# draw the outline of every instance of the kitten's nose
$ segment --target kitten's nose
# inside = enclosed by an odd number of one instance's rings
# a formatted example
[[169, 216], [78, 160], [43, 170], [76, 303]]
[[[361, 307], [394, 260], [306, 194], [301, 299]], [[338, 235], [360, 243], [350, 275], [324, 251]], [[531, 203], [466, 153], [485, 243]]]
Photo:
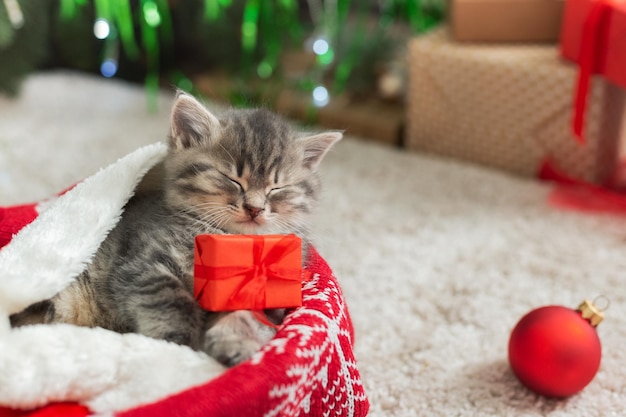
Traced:
[[247, 204], [246, 205], [245, 203], [244, 208], [251, 218], [253, 220], [261, 214], [264, 210], [264, 208], [255, 207]]

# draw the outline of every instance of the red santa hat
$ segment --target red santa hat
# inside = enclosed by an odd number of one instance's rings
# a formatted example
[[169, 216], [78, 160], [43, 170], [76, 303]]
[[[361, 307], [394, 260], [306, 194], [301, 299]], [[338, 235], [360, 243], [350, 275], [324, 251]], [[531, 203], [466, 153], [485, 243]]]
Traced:
[[84, 416], [88, 415], [147, 416], [366, 416], [369, 407], [353, 353], [354, 331], [341, 289], [326, 262], [313, 249], [307, 267], [313, 277], [303, 285], [303, 305], [289, 314], [273, 339], [248, 361], [227, 370], [205, 354], [185, 347], [135, 334], [119, 334], [99, 328], [85, 328], [67, 325], [36, 325], [11, 329], [8, 317], [35, 302], [50, 298], [69, 284], [83, 271], [108, 233], [118, 221], [128, 200], [149, 171], [160, 163], [167, 151], [165, 145], [159, 143], [139, 149], [83, 181], [59, 197], [44, 203], [0, 208], [0, 390], [0, 416]]

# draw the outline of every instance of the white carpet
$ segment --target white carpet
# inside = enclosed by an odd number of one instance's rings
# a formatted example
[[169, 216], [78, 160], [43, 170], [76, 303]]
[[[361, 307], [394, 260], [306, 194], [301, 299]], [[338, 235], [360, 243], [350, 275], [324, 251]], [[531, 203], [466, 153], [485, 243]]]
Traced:
[[[371, 405], [371, 416], [622, 416], [626, 407], [626, 350], [626, 219], [559, 212], [545, 205], [548, 186], [447, 160], [393, 150], [350, 138], [340, 142], [321, 164], [326, 191], [313, 227], [318, 248], [333, 268], [343, 287], [357, 332], [356, 355]], [[65, 72], [31, 76], [18, 99], [0, 98], [0, 206], [43, 199], [88, 176], [136, 148], [165, 138], [171, 99], [167, 93], [159, 98], [159, 114], [148, 113], [143, 88], [114, 81]], [[510, 330], [524, 314], [534, 308], [554, 304], [575, 308], [581, 300], [605, 294], [611, 302], [605, 321], [597, 327], [604, 349], [600, 371], [586, 390], [566, 400], [547, 400], [526, 390], [516, 380], [507, 364], [507, 346]]]

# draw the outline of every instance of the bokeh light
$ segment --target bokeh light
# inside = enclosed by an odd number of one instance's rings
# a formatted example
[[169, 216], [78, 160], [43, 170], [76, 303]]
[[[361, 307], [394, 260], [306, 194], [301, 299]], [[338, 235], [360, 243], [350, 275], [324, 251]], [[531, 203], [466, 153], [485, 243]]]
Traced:
[[118, 67], [118, 62], [114, 59], [110, 58], [103, 61], [100, 67], [100, 71], [103, 76], [107, 78], [111, 78], [112, 77], [117, 73]]
[[315, 40], [312, 45], [313, 52], [317, 55], [322, 55], [326, 54], [329, 50], [330, 46], [327, 40], [322, 38], [318, 38], [320, 39]]
[[330, 100], [330, 96], [328, 90], [323, 86], [318, 86], [314, 88], [312, 94], [313, 104], [317, 107], [323, 107], [328, 104]]
[[143, 4], [143, 13], [144, 19], [149, 26], [154, 27], [158, 27], [161, 22], [161, 16], [156, 3], [150, 1]]
[[260, 78], [266, 79], [270, 77], [273, 73], [273, 69], [271, 64], [267, 61], [263, 61], [258, 65], [257, 69], [257, 73]]
[[102, 40], [107, 38], [111, 34], [111, 29], [109, 23], [106, 19], [100, 18], [94, 22], [93, 28], [93, 32], [96, 38]]

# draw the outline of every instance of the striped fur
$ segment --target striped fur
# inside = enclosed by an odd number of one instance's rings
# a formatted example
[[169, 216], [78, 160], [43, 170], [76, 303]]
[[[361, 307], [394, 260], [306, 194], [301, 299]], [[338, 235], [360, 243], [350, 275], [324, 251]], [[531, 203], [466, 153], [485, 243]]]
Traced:
[[290, 125], [266, 109], [233, 110], [216, 117], [191, 96], [179, 94], [172, 111], [170, 138], [162, 190], [151, 194], [139, 194], [127, 204], [123, 217], [101, 246], [93, 261], [75, 282], [47, 303], [40, 303], [11, 318], [14, 325], [30, 324], [37, 313], [44, 322], [62, 322], [85, 326], [98, 326], [121, 332], [135, 332], [204, 350], [225, 364], [232, 365], [246, 359], [274, 334], [271, 329], [258, 323], [247, 311], [213, 314], [200, 309], [193, 297], [193, 244], [195, 235], [204, 233], [245, 234], [272, 234], [295, 233], [307, 240], [306, 217], [313, 209], [319, 192], [318, 165], [326, 152], [342, 135], [336, 131], [307, 136], [293, 131]]

